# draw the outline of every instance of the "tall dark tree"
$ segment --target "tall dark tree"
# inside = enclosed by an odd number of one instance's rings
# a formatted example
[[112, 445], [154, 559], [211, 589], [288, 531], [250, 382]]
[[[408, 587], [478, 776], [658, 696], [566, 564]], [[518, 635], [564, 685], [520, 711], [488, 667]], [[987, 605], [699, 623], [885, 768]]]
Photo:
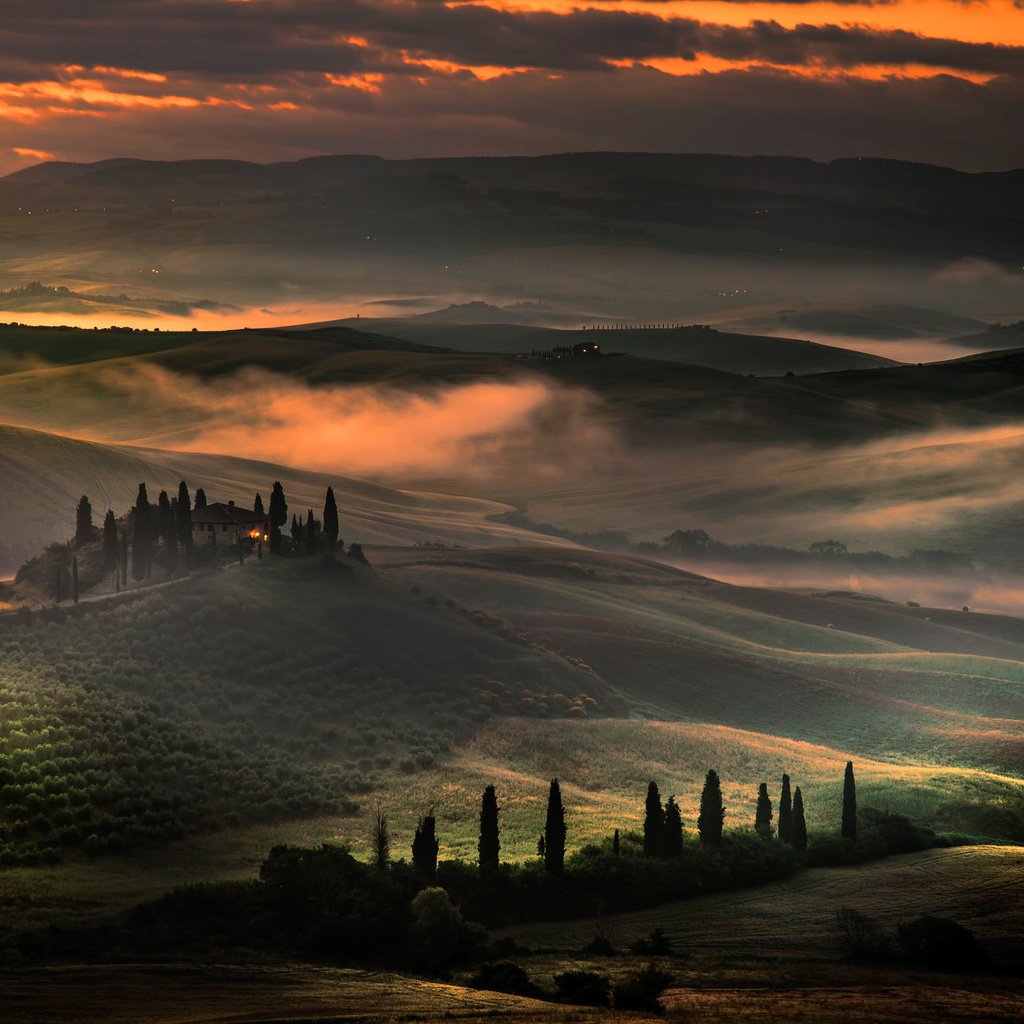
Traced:
[[561, 874], [564, 867], [565, 848], [567, 832], [565, 817], [558, 780], [554, 778], [550, 784], [544, 835], [544, 857], [546, 870], [553, 874]]
[[620, 856], [620, 834], [619, 829], [615, 829], [613, 835], [612, 849], [613, 855], [617, 857]]
[[263, 501], [259, 492], [257, 492], [255, 496], [253, 510], [256, 516], [264, 516], [265, 512]]
[[480, 870], [484, 872], [496, 870], [499, 866], [500, 848], [500, 831], [498, 817], [499, 812], [494, 785], [488, 785], [483, 792], [480, 817], [480, 833], [478, 845]]
[[541, 834], [538, 839], [537, 846], [537, 853], [539, 858], [545, 858], [546, 854], [544, 834]]
[[77, 548], [94, 541], [96, 532], [92, 519], [92, 509], [89, 498], [83, 494], [76, 508], [76, 520], [75, 543]]
[[663, 809], [657, 784], [652, 779], [649, 783], [645, 804], [645, 816], [643, 826], [643, 845], [644, 855], [650, 857], [660, 857], [665, 855], [665, 813]]
[[204, 489], [201, 487], [196, 490], [194, 505], [194, 510], [198, 511], [207, 508], [208, 504], [207, 497]]
[[781, 842], [792, 844], [792, 801], [789, 775], [784, 773], [782, 777], [782, 784], [778, 816], [778, 836]]
[[382, 871], [386, 870], [390, 859], [390, 831], [388, 817], [379, 801], [375, 807], [373, 818], [371, 824], [371, 846], [374, 856], [374, 861], [378, 869]]
[[116, 520], [112, 510], [108, 509], [104, 518], [102, 532], [102, 550], [104, 566], [108, 571], [112, 571], [117, 561], [118, 555], [118, 534]]
[[287, 505], [282, 485], [279, 481], [274, 481], [269, 506], [269, 515], [271, 527], [270, 549], [272, 553], [279, 553], [281, 549], [281, 532], [287, 523]]
[[192, 508], [190, 495], [185, 481], [181, 481], [179, 485], [176, 510], [176, 520], [179, 544], [187, 552], [191, 550], [192, 542], [191, 514]]
[[414, 867], [426, 878], [433, 879], [436, 875], [439, 846], [439, 841], [436, 837], [436, 821], [432, 811], [421, 818], [415, 834], [412, 846], [412, 857]]
[[73, 602], [76, 606], [79, 602], [79, 570], [77, 556], [72, 559], [71, 580], [71, 594]]
[[177, 523], [178, 524], [177, 496], [169, 500], [169, 510], [167, 530], [164, 540], [166, 552], [168, 567], [173, 570], [177, 561], [177, 553], [179, 544]]
[[170, 537], [175, 531], [175, 524], [172, 517], [172, 513], [168, 493], [162, 489], [158, 497], [155, 535], [166, 545]]
[[290, 530], [293, 548], [295, 551], [304, 551], [305, 539], [305, 530], [304, 523], [297, 518], [297, 516], [293, 513]]
[[668, 799], [665, 807], [664, 856], [673, 860], [681, 860], [683, 851], [683, 829], [680, 810], [673, 796]]
[[848, 761], [846, 765], [844, 780], [841, 833], [843, 838], [857, 841], [857, 821], [856, 788], [852, 761]]
[[319, 544], [321, 525], [314, 517], [312, 509], [309, 508], [304, 530], [306, 551], [307, 556], [311, 557], [316, 555], [319, 549]]
[[323, 524], [323, 533], [326, 550], [333, 553], [336, 549], [339, 535], [339, 519], [337, 506], [332, 486], [328, 486], [325, 500]]
[[710, 769], [707, 773], [701, 797], [698, 821], [698, 830], [702, 844], [717, 847], [721, 842], [725, 813], [719, 777], [714, 769]]
[[791, 844], [797, 851], [805, 851], [807, 847], [807, 832], [802, 794], [799, 785], [795, 790], [793, 798], [792, 815]]
[[122, 530], [120, 534], [119, 554], [120, 588], [123, 589], [127, 586], [127, 577], [129, 558], [129, 546], [127, 530]]
[[773, 809], [766, 783], [762, 782], [759, 787], [755, 819], [755, 829], [758, 834], [767, 838], [772, 835], [772, 827]]
[[151, 507], [147, 496], [145, 483], [140, 483], [136, 504], [133, 509], [132, 520], [132, 577], [137, 581], [144, 579], [149, 573], [150, 547], [152, 540], [152, 520]]

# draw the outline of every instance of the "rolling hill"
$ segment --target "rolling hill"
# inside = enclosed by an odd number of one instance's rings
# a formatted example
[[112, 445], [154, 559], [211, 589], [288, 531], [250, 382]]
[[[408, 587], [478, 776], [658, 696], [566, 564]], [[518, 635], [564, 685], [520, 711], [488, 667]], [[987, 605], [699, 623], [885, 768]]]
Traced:
[[620, 328], [613, 325], [600, 326], [598, 330], [574, 330], [527, 326], [514, 323], [471, 323], [446, 321], [442, 318], [371, 319], [362, 317], [342, 322], [348, 326], [441, 347], [478, 352], [526, 353], [596, 341], [605, 353], [624, 353], [644, 358], [671, 361], [755, 376], [782, 376], [787, 373], [804, 374], [895, 365], [893, 361], [882, 356], [785, 337], [769, 337], [745, 333], [732, 333], [697, 327]]
[[[757, 302], [795, 306], [843, 297], [852, 304], [942, 307], [959, 316], [985, 320], [987, 309], [1021, 308], [1010, 270], [1019, 260], [1021, 170], [977, 175], [899, 161], [843, 159], [824, 164], [801, 159], [680, 154], [581, 153], [532, 158], [388, 160], [367, 156], [324, 157], [265, 166], [230, 160], [159, 162], [119, 159], [90, 164], [43, 164], [0, 179], [0, 229], [17, 244], [0, 245], [0, 271], [8, 288], [42, 281], [87, 297], [64, 297], [66, 315], [74, 317], [95, 294], [91, 323], [135, 310], [134, 323], [169, 316], [180, 327], [193, 316], [230, 315], [232, 324], [334, 319], [348, 308], [370, 312], [376, 303], [419, 297], [434, 305], [484, 300], [501, 305], [528, 302], [599, 319], [710, 321]], [[37, 307], [60, 317], [61, 299], [50, 296]]]

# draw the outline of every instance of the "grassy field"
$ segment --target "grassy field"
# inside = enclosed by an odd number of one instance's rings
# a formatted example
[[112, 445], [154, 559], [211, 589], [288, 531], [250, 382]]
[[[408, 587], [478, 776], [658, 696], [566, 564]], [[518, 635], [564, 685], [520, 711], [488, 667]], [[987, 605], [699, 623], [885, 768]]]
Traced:
[[[910, 855], [855, 868], [805, 871], [783, 882], [752, 890], [701, 897], [639, 913], [543, 925], [524, 925], [506, 932], [539, 951], [515, 957], [535, 982], [547, 987], [560, 971], [586, 969], [620, 978], [645, 960], [637, 957], [591, 957], [578, 952], [599, 931], [620, 949], [660, 926], [683, 957], [658, 958], [675, 980], [664, 997], [668, 1020], [765, 1024], [770, 1021], [875, 1024], [881, 1020], [928, 1024], [934, 1020], [1012, 1022], [1019, 1017], [1019, 983], [1013, 972], [1024, 962], [1019, 920], [1024, 881], [1024, 848], [978, 847]], [[15, 1024], [48, 1024], [74, 1006], [76, 1023], [115, 1024], [145, 1020], [160, 1024], [359, 1021], [383, 1024], [401, 1020], [576, 1022], [618, 1019], [641, 1021], [659, 1018], [566, 1006], [464, 988], [468, 971], [443, 984], [395, 974], [289, 964], [173, 964], [62, 966], [29, 969], [13, 967], [0, 973], [6, 1019]], [[912, 971], [898, 965], [860, 966], [842, 963], [835, 942], [834, 913], [839, 905], [850, 905], [878, 919], [884, 929], [924, 913], [952, 917], [969, 927], [1003, 972], [995, 975], [950, 975]]]
[[577, 952], [600, 929], [620, 949], [660, 926], [672, 940], [676, 949], [707, 961], [741, 963], [746, 959], [768, 961], [833, 962], [840, 957], [835, 927], [835, 911], [844, 904], [878, 920], [884, 930], [926, 914], [955, 919], [973, 930], [986, 952], [1005, 965], [1024, 965], [1024, 940], [1019, 929], [1024, 894], [1024, 847], [978, 846], [910, 854], [849, 868], [807, 869], [779, 883], [739, 892], [704, 896], [643, 911], [580, 921], [517, 926], [502, 931], [529, 945]]

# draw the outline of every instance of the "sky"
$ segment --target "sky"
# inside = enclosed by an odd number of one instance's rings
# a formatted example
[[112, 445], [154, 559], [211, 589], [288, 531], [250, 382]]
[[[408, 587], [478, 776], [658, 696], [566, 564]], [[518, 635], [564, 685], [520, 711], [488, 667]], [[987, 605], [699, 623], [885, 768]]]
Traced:
[[35, 0], [5, 7], [0, 17], [0, 174], [48, 159], [86, 161], [122, 156], [158, 159], [229, 157], [267, 162], [328, 153], [373, 153], [390, 157], [532, 154], [582, 149], [787, 154], [812, 157], [877, 156], [941, 163], [974, 171], [1024, 165], [1024, 0], [854, 0], [791, 2], [728, 0], [122, 0]]

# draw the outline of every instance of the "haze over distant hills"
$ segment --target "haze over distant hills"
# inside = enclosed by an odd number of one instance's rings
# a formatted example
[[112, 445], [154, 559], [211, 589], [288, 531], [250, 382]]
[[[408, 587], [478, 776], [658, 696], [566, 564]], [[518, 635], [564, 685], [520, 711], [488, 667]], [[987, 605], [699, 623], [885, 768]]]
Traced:
[[824, 339], [885, 339], [970, 333], [990, 322], [1014, 322], [1023, 316], [1024, 171], [970, 174], [933, 166], [881, 160], [839, 160], [824, 164], [802, 159], [688, 154], [584, 153], [532, 158], [464, 158], [393, 161], [370, 156], [323, 157], [266, 166], [234, 161], [158, 162], [122, 159], [90, 164], [46, 163], [0, 178], [0, 287], [15, 288], [37, 281], [78, 293], [62, 306], [52, 295], [36, 316], [144, 320], [146, 316], [231, 326], [324, 320], [359, 311], [381, 316], [420, 313], [469, 300], [514, 307], [511, 321], [558, 327], [598, 321], [713, 323], [744, 331]]

